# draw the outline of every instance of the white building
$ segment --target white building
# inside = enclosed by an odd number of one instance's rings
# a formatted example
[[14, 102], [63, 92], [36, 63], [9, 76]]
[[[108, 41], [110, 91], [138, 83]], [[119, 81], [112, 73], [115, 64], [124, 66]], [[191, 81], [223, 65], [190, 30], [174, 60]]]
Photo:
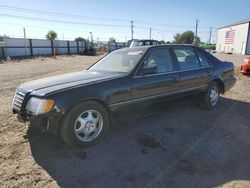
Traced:
[[216, 49], [218, 52], [227, 53], [243, 54], [244, 55], [250, 54], [250, 18], [233, 24], [222, 27], [218, 29], [218, 34], [217, 38]]

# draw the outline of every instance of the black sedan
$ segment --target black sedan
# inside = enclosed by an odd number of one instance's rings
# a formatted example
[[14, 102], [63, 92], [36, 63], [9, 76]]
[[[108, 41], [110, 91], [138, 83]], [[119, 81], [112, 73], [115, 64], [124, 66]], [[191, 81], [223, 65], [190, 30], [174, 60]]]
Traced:
[[217, 59], [212, 55], [200, 48], [188, 45], [167, 45], [163, 46], [159, 46], [128, 48], [114, 51], [101, 59], [96, 63], [86, 70], [82, 70], [78, 72], [51, 77], [30, 82], [23, 84], [17, 88], [13, 101], [13, 112], [18, 114], [19, 121], [30, 121], [31, 126], [39, 127], [48, 132], [59, 133], [65, 142], [73, 146], [86, 146], [91, 145], [101, 140], [108, 130], [110, 123], [116, 115], [116, 112], [122, 112], [131, 111], [137, 107], [141, 107], [146, 104], [152, 105], [157, 102], [166, 103], [173, 99], [200, 94], [203, 98], [203, 104], [208, 109], [213, 109], [217, 106], [220, 95], [230, 89], [236, 81], [233, 64], [229, 62], [223, 62]]

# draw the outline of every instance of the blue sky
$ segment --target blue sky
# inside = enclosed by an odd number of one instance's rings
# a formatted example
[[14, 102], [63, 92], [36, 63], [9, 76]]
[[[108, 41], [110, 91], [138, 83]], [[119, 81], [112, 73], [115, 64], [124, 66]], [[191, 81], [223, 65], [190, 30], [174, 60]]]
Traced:
[[[58, 34], [59, 39], [71, 40], [79, 36], [86, 38], [90, 38], [90, 32], [93, 33], [94, 40], [100, 40], [104, 41], [109, 39], [109, 37], [115, 37], [119, 42], [131, 39], [130, 28], [130, 21], [134, 20], [134, 38], [149, 38], [149, 28], [152, 27], [152, 38], [159, 40], [172, 41], [174, 34], [180, 32], [191, 30], [195, 31], [195, 19], [199, 19], [198, 35], [205, 43], [208, 39], [209, 33], [209, 27], [213, 27], [212, 41], [216, 42], [217, 28], [222, 26], [248, 18], [250, 18], [250, 14], [249, 10], [250, 4], [250, 0], [240, 0], [236, 1], [224, 0], [212, 0], [208, 1], [190, 0], [174, 0], [170, 1], [164, 0], [127, 0], [125, 1], [111, 0], [100, 1], [96, 0], [87, 1], [73, 0], [68, 1], [60, 0], [49, 1], [49, 0], [38, 1], [32, 0], [17, 0], [7, 1], [0, 0], [0, 35], [4, 34], [14, 37], [23, 37], [23, 27], [25, 27], [27, 37], [32, 38], [44, 38], [48, 30], [55, 30]], [[43, 12], [33, 12], [24, 9], [38, 10]], [[55, 12], [60, 14], [51, 15], [45, 12]], [[25, 8], [21, 10], [14, 7]], [[79, 15], [77, 17], [68, 15]]]

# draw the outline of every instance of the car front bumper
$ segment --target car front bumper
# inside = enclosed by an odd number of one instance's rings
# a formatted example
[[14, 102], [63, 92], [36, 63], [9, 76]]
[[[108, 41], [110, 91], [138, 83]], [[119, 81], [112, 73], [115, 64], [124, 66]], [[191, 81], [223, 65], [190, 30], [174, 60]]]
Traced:
[[34, 127], [46, 132], [57, 134], [58, 130], [59, 123], [60, 121], [60, 117], [58, 116], [51, 116], [37, 117], [33, 116], [35, 117], [30, 118], [30, 123], [31, 127]]
[[59, 124], [60, 124], [61, 118], [63, 113], [61, 108], [56, 104], [54, 104], [54, 107], [47, 113], [36, 115], [26, 110], [26, 106], [28, 101], [30, 97], [30, 93], [21, 89], [22, 88], [17, 88], [13, 98], [12, 105], [12, 110], [13, 114], [16, 114], [17, 116], [18, 121], [23, 122], [30, 122], [30, 126], [33, 127], [38, 128], [44, 131], [53, 133], [57, 133]]
[[60, 125], [61, 117], [62, 117], [61, 113], [55, 112], [51, 112], [44, 114], [38, 115], [24, 114], [26, 113], [21, 114], [17, 112], [13, 112], [17, 114], [17, 118], [19, 122], [30, 122], [30, 126], [33, 128], [38, 129], [44, 132], [52, 133], [57, 134], [59, 125]]

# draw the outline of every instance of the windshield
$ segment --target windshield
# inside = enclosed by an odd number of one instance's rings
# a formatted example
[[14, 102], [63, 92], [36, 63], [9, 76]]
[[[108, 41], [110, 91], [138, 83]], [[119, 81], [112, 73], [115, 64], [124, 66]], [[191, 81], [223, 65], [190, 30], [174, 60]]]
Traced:
[[129, 72], [136, 66], [143, 54], [143, 51], [140, 50], [136, 51], [129, 50], [125, 51], [124, 50], [120, 51], [119, 50], [117, 51], [112, 52], [99, 61], [88, 70], [101, 71], [118, 72], [127, 73]]

